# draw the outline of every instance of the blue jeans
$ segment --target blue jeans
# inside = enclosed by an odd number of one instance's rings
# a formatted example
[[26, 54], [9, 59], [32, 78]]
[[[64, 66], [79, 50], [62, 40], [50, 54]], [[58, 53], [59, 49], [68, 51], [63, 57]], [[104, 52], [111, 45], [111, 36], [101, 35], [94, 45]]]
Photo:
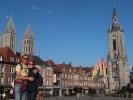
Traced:
[[27, 93], [26, 92], [22, 92], [22, 88], [21, 84], [16, 84], [15, 87], [14, 92], [15, 90], [15, 100], [26, 100]]
[[37, 93], [38, 92], [34, 90], [32, 91], [28, 91], [28, 100], [36, 100]]

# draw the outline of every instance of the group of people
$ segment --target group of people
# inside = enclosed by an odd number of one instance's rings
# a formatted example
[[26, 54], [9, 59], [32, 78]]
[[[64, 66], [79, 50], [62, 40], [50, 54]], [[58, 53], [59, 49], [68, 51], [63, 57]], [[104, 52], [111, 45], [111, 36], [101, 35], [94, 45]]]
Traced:
[[16, 79], [14, 81], [14, 88], [15, 100], [36, 100], [36, 98], [38, 91], [38, 87], [43, 85], [43, 80], [40, 73], [39, 74], [39, 69], [35, 67], [35, 63], [31, 60], [30, 60], [28, 55], [23, 55], [21, 58], [21, 60], [20, 65], [19, 63], [16, 67]]

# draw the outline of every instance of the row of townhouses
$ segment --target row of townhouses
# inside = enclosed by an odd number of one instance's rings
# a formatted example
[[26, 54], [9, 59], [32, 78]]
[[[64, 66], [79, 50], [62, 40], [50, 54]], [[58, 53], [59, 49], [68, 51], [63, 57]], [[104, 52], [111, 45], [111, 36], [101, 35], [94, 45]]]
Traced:
[[[93, 67], [74, 67], [70, 64], [64, 64], [66, 63], [60, 64], [56, 64], [51, 60], [47, 60], [49, 61], [45, 61], [44, 64], [38, 65], [36, 65], [40, 71], [41, 74], [43, 78], [43, 84], [42, 88], [45, 89], [45, 92], [50, 95], [60, 95], [73, 94], [76, 92], [75, 89], [81, 89], [83, 94], [87, 94], [89, 93], [89, 89], [96, 89], [96, 88], [100, 90], [101, 89], [105, 89], [105, 85], [104, 81], [100, 80], [97, 80], [93, 78], [93, 72], [95, 68]], [[11, 82], [13, 81], [13, 74], [15, 71], [16, 64], [19, 63], [19, 57], [15, 54], [14, 54], [10, 48], [6, 47], [4, 48], [0, 48], [0, 84], [4, 86], [11, 86]]]

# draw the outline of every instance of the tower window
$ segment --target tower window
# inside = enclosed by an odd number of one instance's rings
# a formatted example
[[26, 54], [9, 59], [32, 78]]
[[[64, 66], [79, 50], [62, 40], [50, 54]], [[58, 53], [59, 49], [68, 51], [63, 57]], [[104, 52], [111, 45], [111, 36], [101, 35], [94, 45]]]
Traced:
[[118, 54], [114, 53], [114, 58], [117, 59], [117, 55]]
[[11, 34], [11, 41], [13, 41], [13, 36]]
[[26, 41], [24, 41], [24, 44], [26, 44]]
[[118, 81], [118, 77], [115, 77], [114, 80], [117, 81]]
[[113, 39], [113, 49], [115, 52], [116, 48], [116, 41], [117, 40]]

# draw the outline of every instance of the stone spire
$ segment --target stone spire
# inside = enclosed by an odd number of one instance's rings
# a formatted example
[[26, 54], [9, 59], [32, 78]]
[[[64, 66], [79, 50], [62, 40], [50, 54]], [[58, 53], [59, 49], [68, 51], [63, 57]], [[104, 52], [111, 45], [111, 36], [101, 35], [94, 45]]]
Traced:
[[116, 1], [114, 0], [113, 10], [112, 17], [112, 23], [109, 29], [109, 31], [114, 31], [119, 30], [123, 31], [121, 26], [120, 23], [117, 13], [116, 8]]
[[28, 24], [24, 33], [24, 38], [33, 38], [33, 34], [31, 25], [29, 24]]
[[9, 16], [8, 19], [7, 25], [4, 33], [2, 39], [2, 47], [9, 47], [14, 53], [15, 55], [16, 53], [16, 32], [15, 27], [12, 16]]
[[112, 21], [112, 26], [116, 27], [120, 27], [120, 23], [117, 15], [116, 8], [113, 8]]
[[8, 21], [5, 31], [5, 33], [16, 33], [15, 25], [14, 24], [12, 16], [10, 16], [8, 17]]
[[28, 24], [24, 33], [24, 37], [23, 37], [21, 51], [21, 55], [26, 54], [30, 56], [32, 59], [32, 57], [34, 53], [34, 39], [32, 29], [30, 24]]

